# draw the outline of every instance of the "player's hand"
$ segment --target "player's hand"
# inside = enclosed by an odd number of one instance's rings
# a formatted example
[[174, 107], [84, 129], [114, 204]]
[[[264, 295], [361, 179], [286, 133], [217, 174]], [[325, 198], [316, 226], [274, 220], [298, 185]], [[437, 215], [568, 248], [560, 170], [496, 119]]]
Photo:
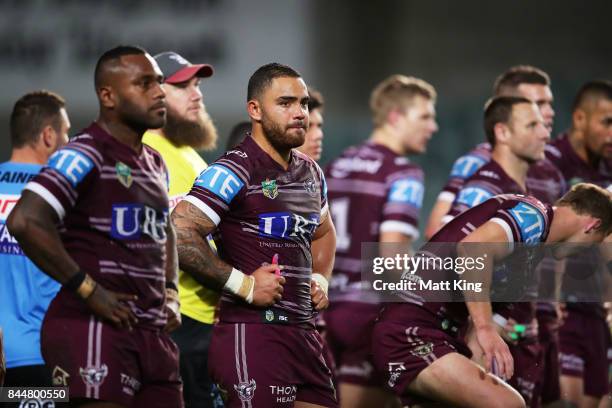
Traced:
[[180, 311], [180, 304], [178, 294], [175, 290], [171, 289], [166, 289], [166, 294], [165, 307], [167, 314], [167, 322], [164, 328], [165, 333], [169, 333], [175, 330], [181, 326], [182, 322]]
[[270, 306], [281, 300], [283, 291], [283, 285], [286, 281], [285, 278], [274, 272], [278, 269], [282, 269], [282, 266], [271, 264], [269, 265], [264, 265], [254, 271], [252, 275], [255, 280], [253, 291], [253, 299], [252, 304], [256, 306], [261, 306], [265, 307]]
[[477, 340], [481, 347], [484, 353], [485, 368], [487, 372], [491, 372], [499, 376], [505, 380], [509, 380], [513, 375], [514, 364], [513, 359], [507, 344], [498, 333], [493, 324], [476, 328], [476, 334]]
[[118, 293], [106, 289], [97, 283], [95, 289], [85, 301], [89, 308], [99, 317], [109, 321], [119, 328], [126, 328], [131, 330], [132, 326], [136, 324], [138, 320], [129, 307], [125, 302], [137, 300], [137, 296], [133, 295]]
[[324, 291], [320, 286], [319, 283], [314, 280], [311, 280], [311, 296], [314, 307], [316, 311], [326, 310], [329, 305], [329, 300], [327, 295]]

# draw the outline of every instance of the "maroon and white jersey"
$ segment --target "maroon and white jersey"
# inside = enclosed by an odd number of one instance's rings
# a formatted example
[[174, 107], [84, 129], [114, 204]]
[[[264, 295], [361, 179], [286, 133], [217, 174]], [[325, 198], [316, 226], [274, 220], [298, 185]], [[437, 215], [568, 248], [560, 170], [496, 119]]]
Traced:
[[424, 193], [424, 174], [421, 168], [384, 146], [370, 142], [354, 147], [350, 147], [328, 165], [326, 169], [330, 207], [336, 229], [337, 241], [335, 264], [330, 287], [330, 301], [349, 301], [369, 303], [377, 303], [378, 299], [374, 293], [362, 289], [361, 274], [361, 244], [365, 242], [378, 242], [381, 232], [399, 232], [410, 236], [415, 240], [419, 237], [418, 220]]
[[[59, 229], [62, 242], [67, 251], [83, 271], [87, 272], [104, 288], [118, 292], [137, 295], [138, 299], [128, 304], [139, 320], [138, 327], [160, 328], [165, 325], [167, 318], [163, 305], [165, 296], [166, 234], [169, 213], [167, 171], [161, 156], [154, 150], [143, 144], [140, 154], [106, 132], [94, 122], [61, 149], [53, 154], [44, 168], [25, 188], [41, 196], [56, 212], [62, 224]], [[65, 307], [82, 309], [87, 308], [82, 301], [66, 289], [62, 289], [54, 300]]]
[[464, 185], [459, 191], [447, 215], [443, 218], [443, 222], [446, 223], [465, 211], [482, 203], [495, 195], [504, 194], [526, 194], [521, 186], [505, 172], [503, 168], [494, 160], [490, 160], [489, 162], [476, 171], [473, 175], [466, 179]]
[[[437, 198], [444, 201], [452, 202], [456, 200], [458, 194], [468, 179], [473, 175], [483, 166], [491, 160], [491, 145], [488, 143], [481, 143], [469, 152], [457, 159], [454, 163], [448, 180]], [[546, 203], [553, 203], [564, 194], [567, 190], [566, 182], [561, 173], [553, 163], [546, 159], [537, 162], [530, 166], [528, 171], [526, 183], [528, 189], [532, 195]]]
[[[564, 133], [560, 135], [547, 146], [546, 154], [548, 159], [556, 165], [563, 175], [569, 187], [581, 182], [593, 183], [612, 192], [612, 161], [601, 160], [597, 169], [593, 167], [579, 157], [571, 145], [568, 134]], [[586, 272], [592, 271], [599, 262], [597, 253], [592, 252], [591, 263], [585, 255], [575, 259], [568, 259], [564, 278], [574, 277], [579, 278]], [[587, 313], [594, 312], [603, 317], [605, 312], [599, 303], [572, 303], [582, 297], [576, 287], [579, 282], [575, 281], [572, 285], [575, 297], [568, 299], [568, 308], [582, 311]], [[584, 292], [586, 298], [593, 299], [593, 294], [598, 292], [601, 286], [590, 279], [584, 281], [584, 287], [579, 289]]]
[[220, 305], [220, 320], [226, 322], [236, 322], [292, 324], [313, 327], [314, 312], [310, 292], [312, 269], [311, 245], [313, 234], [328, 212], [325, 178], [319, 166], [307, 156], [293, 149], [287, 171], [259, 147], [253, 138], [248, 136], [242, 143], [226, 153], [201, 173], [185, 199], [206, 214], [218, 227], [220, 243], [219, 254], [222, 259], [246, 274], [250, 274], [265, 263], [270, 263], [275, 254], [279, 255], [279, 264], [283, 265], [282, 275], [286, 278], [282, 300], [271, 307], [263, 309], [250, 305], [227, 292], [222, 295]]
[[[419, 253], [442, 258], [457, 257], [455, 246], [450, 244], [440, 245], [440, 243], [458, 243], [488, 220], [500, 225], [506, 233], [508, 242], [534, 244], [546, 241], [553, 215], [552, 207], [539, 201], [535, 197], [513, 194], [496, 195], [481, 204], [463, 212], [448, 223], [438, 232], [420, 249]], [[428, 310], [439, 317], [452, 319], [459, 326], [464, 325], [467, 320], [468, 313], [465, 303], [461, 302], [462, 293], [453, 294], [457, 302], [426, 302], [423, 297], [411, 292], [403, 292], [399, 294], [405, 301], [419, 305]], [[441, 271], [431, 269], [416, 271], [416, 274], [424, 279], [445, 280], [453, 280], [459, 276], [453, 271]], [[386, 306], [388, 314], [391, 310], [399, 317], [402, 315], [401, 303]], [[496, 265], [496, 270], [501, 265]]]

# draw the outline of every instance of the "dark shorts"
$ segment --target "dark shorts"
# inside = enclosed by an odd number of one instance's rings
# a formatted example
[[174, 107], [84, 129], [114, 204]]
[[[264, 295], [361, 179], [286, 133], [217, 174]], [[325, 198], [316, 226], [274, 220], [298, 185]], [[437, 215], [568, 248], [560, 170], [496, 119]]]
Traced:
[[559, 400], [561, 398], [559, 377], [560, 373], [559, 362], [559, 350], [558, 321], [556, 314], [552, 315], [548, 314], [538, 313], [537, 315], [539, 327], [539, 339], [542, 352], [543, 371], [542, 380], [539, 387], [536, 391], [536, 395], [540, 395], [542, 406]]
[[332, 305], [324, 314], [326, 325], [326, 339], [336, 363], [336, 371], [338, 382], [342, 382], [365, 386], [382, 386], [382, 380], [375, 372], [371, 353], [372, 347], [371, 343], [372, 333], [375, 321], [378, 316], [380, 307], [376, 305], [347, 302], [340, 302]]
[[540, 397], [539, 393], [542, 387], [543, 375], [543, 353], [540, 345], [537, 341], [530, 343], [522, 343], [515, 345], [508, 345], [514, 361], [514, 374], [508, 383], [520, 393], [525, 400], [526, 406], [532, 408], [536, 408], [540, 407]]
[[457, 352], [471, 359], [471, 352], [463, 340], [451, 335], [440, 327], [434, 317], [428, 318], [428, 312], [417, 306], [403, 304], [405, 316], [410, 316], [411, 321], [407, 320], [400, 322], [385, 319], [384, 315], [375, 325], [373, 333], [373, 358], [377, 372], [384, 373], [384, 384], [402, 399], [403, 404], [416, 403], [420, 398], [408, 394], [407, 387], [419, 374], [436, 360], [447, 354]]
[[91, 314], [62, 310], [52, 304], [43, 322], [41, 341], [42, 353], [47, 365], [52, 372], [54, 384], [58, 386], [68, 386], [71, 399], [83, 398], [108, 401], [128, 407], [182, 407], [182, 388], [179, 376], [178, 357], [178, 349], [172, 340], [164, 333], [157, 331], [138, 329], [131, 331], [116, 329], [111, 325], [100, 321]]
[[610, 343], [610, 333], [606, 320], [599, 316], [577, 312], [568, 308], [568, 316], [559, 332], [560, 344], [560, 366], [562, 375], [582, 378], [584, 382], [584, 393], [595, 398], [599, 398], [609, 393], [609, 384], [608, 377], [609, 371], [607, 353]]
[[237, 407], [248, 408], [293, 407], [295, 400], [330, 407], [338, 407], [335, 389], [331, 380], [331, 372], [325, 362], [322, 341], [316, 330], [272, 324], [220, 323], [214, 326], [209, 355], [209, 368], [212, 379], [218, 384], [221, 391], [226, 397], [226, 406], [230, 408]]
[[182, 325], [170, 335], [175, 342], [180, 350], [180, 372], [183, 383], [183, 395], [185, 404], [185, 408], [213, 408], [221, 405], [220, 396], [208, 373], [208, 352], [212, 333], [213, 325], [200, 322], [183, 314], [181, 315], [182, 321]]

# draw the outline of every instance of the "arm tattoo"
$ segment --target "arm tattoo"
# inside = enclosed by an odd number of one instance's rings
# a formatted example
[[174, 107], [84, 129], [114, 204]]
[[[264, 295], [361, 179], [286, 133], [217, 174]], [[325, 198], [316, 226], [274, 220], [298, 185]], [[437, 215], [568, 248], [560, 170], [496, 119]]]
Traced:
[[179, 263], [179, 267], [194, 278], [198, 283], [215, 290], [221, 291], [231, 273], [232, 266], [223, 261], [214, 253], [209, 244], [207, 236], [215, 230], [216, 226], [209, 218], [193, 205], [185, 201], [181, 201], [177, 206], [172, 214], [172, 219], [175, 225]]

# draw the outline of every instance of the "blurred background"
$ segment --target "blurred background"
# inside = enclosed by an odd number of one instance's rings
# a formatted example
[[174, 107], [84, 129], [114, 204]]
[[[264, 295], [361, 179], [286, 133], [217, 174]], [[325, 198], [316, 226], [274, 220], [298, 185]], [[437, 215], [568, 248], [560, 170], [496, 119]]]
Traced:
[[153, 54], [168, 50], [176, 51], [195, 63], [211, 63], [216, 75], [203, 81], [202, 87], [207, 108], [217, 125], [221, 136], [217, 150], [204, 153], [205, 160], [212, 161], [222, 153], [227, 135], [234, 124], [247, 118], [245, 110], [246, 88], [249, 75], [262, 64], [275, 61], [287, 64], [299, 70], [307, 82], [320, 90], [325, 98], [323, 165], [349, 145], [356, 144], [368, 137], [371, 127], [368, 100], [371, 89], [386, 76], [397, 73], [421, 77], [435, 86], [438, 93], [437, 113], [440, 130], [434, 136], [425, 155], [414, 158], [426, 171], [426, 197], [422, 214], [425, 220], [455, 158], [484, 139], [481, 116], [483, 104], [490, 94], [494, 78], [511, 65], [530, 64], [543, 69], [551, 75], [556, 113], [554, 135], [566, 129], [570, 122], [570, 108], [574, 94], [583, 82], [596, 78], [612, 79], [612, 35], [610, 29], [612, 1], [565, 1], [539, 0], [487, 1], [483, 0], [441, 1], [387, 0], [383, 1], [319, 0], [172, 0], [0, 0], [0, 124], [4, 137], [0, 145], [0, 160], [5, 161], [9, 155], [8, 120], [13, 103], [24, 93], [41, 88], [53, 90], [66, 98], [74, 135], [96, 117], [97, 107], [93, 86], [93, 72], [96, 61], [103, 51], [120, 44], [142, 45]]

